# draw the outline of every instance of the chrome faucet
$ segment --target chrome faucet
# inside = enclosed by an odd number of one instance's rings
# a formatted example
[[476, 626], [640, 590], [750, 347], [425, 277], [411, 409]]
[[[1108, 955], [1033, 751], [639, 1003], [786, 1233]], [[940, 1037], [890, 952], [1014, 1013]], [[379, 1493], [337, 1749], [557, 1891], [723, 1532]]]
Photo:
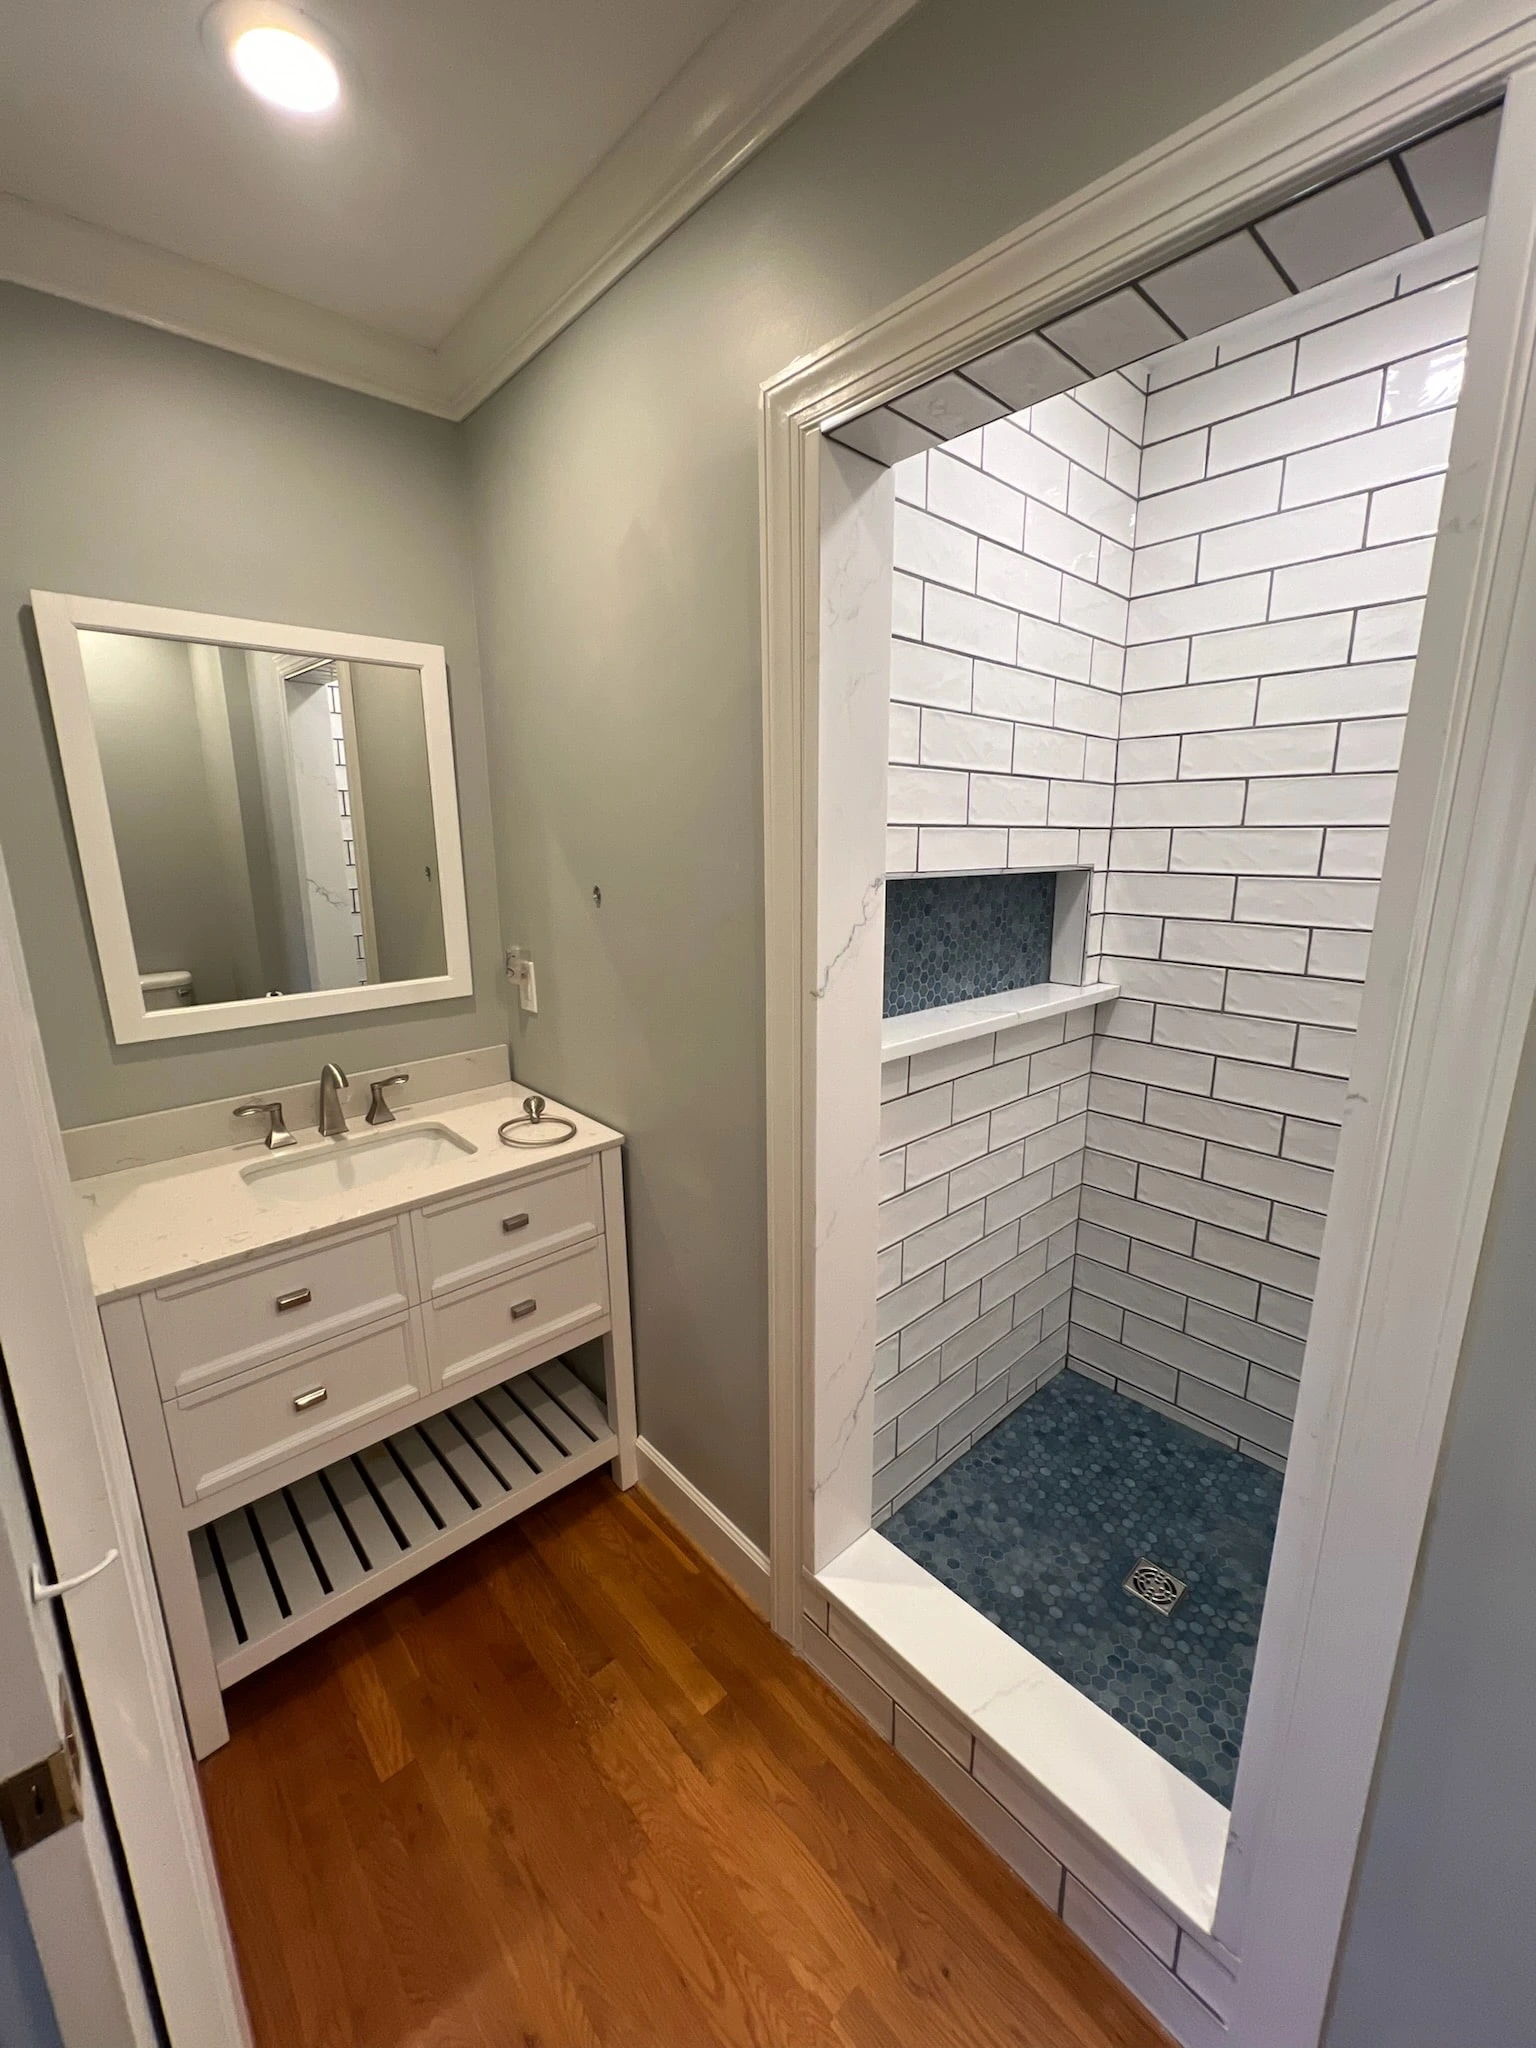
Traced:
[[341, 1102], [341, 1092], [349, 1086], [348, 1077], [334, 1062], [327, 1062], [322, 1069], [320, 1079], [319, 1133], [327, 1137], [339, 1137], [346, 1134], [348, 1128]]

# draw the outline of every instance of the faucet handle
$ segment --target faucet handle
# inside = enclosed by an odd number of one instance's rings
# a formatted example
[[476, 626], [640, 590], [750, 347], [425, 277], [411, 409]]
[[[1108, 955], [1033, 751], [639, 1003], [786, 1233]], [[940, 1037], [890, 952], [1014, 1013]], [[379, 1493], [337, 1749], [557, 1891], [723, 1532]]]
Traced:
[[409, 1073], [401, 1072], [384, 1078], [374, 1080], [371, 1084], [371, 1102], [365, 1120], [370, 1125], [388, 1124], [396, 1120], [392, 1111], [385, 1099], [384, 1091], [391, 1087], [408, 1083]]
[[269, 1119], [264, 1142], [269, 1151], [295, 1146], [297, 1139], [285, 1126], [283, 1104], [279, 1101], [246, 1103], [237, 1107], [233, 1113], [236, 1117], [245, 1118], [264, 1115]]

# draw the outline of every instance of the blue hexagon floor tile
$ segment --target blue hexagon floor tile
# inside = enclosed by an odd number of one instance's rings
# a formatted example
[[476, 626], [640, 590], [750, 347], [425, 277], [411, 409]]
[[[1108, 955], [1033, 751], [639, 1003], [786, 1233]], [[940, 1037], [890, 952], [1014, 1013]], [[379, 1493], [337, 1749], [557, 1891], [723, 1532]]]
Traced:
[[885, 1016], [895, 1016], [1038, 984], [1049, 979], [1056, 878], [1052, 873], [1019, 872], [940, 877], [888, 877], [885, 912]]
[[[1282, 1486], [1282, 1475], [1080, 1375], [1060, 1374], [883, 1524], [881, 1533], [1225, 1805], [1230, 1805]], [[1166, 1616], [1123, 1589], [1126, 1576], [1145, 1558], [1187, 1582], [1187, 1591]]]

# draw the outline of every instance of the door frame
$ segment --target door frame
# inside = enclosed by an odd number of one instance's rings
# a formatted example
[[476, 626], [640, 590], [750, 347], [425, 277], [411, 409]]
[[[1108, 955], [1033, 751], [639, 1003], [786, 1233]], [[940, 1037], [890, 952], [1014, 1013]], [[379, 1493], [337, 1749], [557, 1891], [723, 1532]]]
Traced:
[[87, 1268], [4, 865], [0, 860], [0, 1129], [6, 1139], [6, 1171], [0, 1175], [0, 1341], [56, 1578], [82, 1573], [115, 1549], [116, 1563], [63, 1596], [82, 1689], [171, 2048], [251, 2048], [251, 2038], [194, 1766], [147, 1549], [126, 1444]]
[[1508, 88], [1469, 352], [1474, 370], [1460, 408], [1377, 926], [1214, 1934], [1242, 1963], [1230, 2038], [1249, 2048], [1312, 2048], [1319, 2037], [1423, 1534], [1489, 1201], [1536, 984], [1536, 826], [1525, 798], [1536, 780], [1536, 703], [1525, 703], [1518, 644], [1536, 639], [1518, 588], [1536, 504], [1536, 429], [1527, 416], [1536, 360], [1536, 245], [1526, 197], [1536, 176], [1536, 76], [1536, 11], [1512, 1], [1404, 0], [1074, 196], [763, 386], [760, 423], [764, 730], [772, 1623], [798, 1643], [804, 1582], [814, 1568], [812, 1392], [818, 1359], [843, 1358], [855, 1314], [830, 1283], [820, 1216], [835, 1233], [826, 1163], [856, 1154], [844, 1103], [818, 1103], [818, 1046], [828, 1059], [829, 972], [851, 943], [846, 915], [829, 943], [818, 769], [849, 711], [820, 692], [822, 433], [1176, 256]]

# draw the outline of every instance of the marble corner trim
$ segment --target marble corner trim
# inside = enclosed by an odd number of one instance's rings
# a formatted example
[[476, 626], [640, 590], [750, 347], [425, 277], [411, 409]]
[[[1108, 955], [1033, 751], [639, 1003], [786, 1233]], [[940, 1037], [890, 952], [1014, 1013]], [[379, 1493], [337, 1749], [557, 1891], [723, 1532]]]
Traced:
[[[249, 1141], [249, 1127], [233, 1119], [235, 1108], [254, 1099], [281, 1101], [289, 1128], [298, 1131], [318, 1118], [318, 1079], [250, 1089], [239, 1095], [62, 1131], [70, 1180], [77, 1181], [192, 1156]], [[503, 1084], [510, 1079], [509, 1052], [505, 1045], [411, 1060], [408, 1082], [390, 1098], [396, 1108]], [[366, 1107], [366, 1084], [402, 1069], [398, 1062], [374, 1068], [350, 1070], [349, 1113], [354, 1106]]]
[[1080, 986], [1047, 982], [1031, 987], [885, 1019], [882, 1028], [882, 1057], [887, 1061], [945, 1047], [1023, 1024], [1090, 1008], [1117, 998], [1121, 989], [1117, 983], [1098, 982]]

